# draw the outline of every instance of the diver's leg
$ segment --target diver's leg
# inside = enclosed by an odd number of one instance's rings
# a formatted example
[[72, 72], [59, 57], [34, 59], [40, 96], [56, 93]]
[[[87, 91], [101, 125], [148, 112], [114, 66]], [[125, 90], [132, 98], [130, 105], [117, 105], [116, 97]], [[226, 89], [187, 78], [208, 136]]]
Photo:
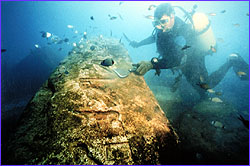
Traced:
[[208, 83], [210, 87], [210, 88], [214, 88], [224, 77], [228, 71], [232, 66], [232, 62], [231, 64], [230, 61], [228, 61], [224, 64], [217, 70], [212, 73], [211, 74], [208, 78]]
[[205, 66], [205, 60], [203, 56], [192, 56], [188, 57], [185, 65], [182, 69], [181, 68], [182, 72], [186, 78], [186, 79], [199, 94], [201, 99], [207, 98], [207, 94], [205, 89], [203, 89], [198, 85], [201, 83], [206, 83], [208, 79], [208, 74], [207, 70]]
[[231, 54], [228, 59], [226, 63], [222, 65], [219, 69], [211, 74], [208, 79], [209, 80], [208, 82], [210, 87], [213, 88], [222, 80], [230, 68], [233, 67], [234, 70], [237, 76], [242, 80], [249, 80], [249, 65], [244, 61], [242, 57], [237, 54]]

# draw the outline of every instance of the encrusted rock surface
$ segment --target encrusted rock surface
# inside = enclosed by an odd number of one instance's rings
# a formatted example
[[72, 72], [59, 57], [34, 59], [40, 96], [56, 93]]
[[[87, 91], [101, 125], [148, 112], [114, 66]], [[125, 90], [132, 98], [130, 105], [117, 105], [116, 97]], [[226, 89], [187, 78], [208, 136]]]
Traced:
[[[178, 138], [165, 116], [154, 96], [146, 84], [143, 77], [131, 73], [127, 78], [119, 78], [112, 69], [120, 68], [128, 70], [132, 67], [131, 62], [126, 49], [117, 40], [113, 39], [96, 38], [85, 43], [81, 43], [70, 52], [68, 56], [58, 67], [52, 74], [48, 80], [40, 89], [28, 104], [22, 116], [16, 132], [2, 151], [3, 157], [2, 164], [88, 164], [168, 164], [175, 160], [176, 147], [178, 143]], [[101, 61], [106, 58], [113, 58], [114, 62], [114, 66], [106, 67], [99, 65]], [[94, 50], [89, 50], [92, 45], [96, 46]]]

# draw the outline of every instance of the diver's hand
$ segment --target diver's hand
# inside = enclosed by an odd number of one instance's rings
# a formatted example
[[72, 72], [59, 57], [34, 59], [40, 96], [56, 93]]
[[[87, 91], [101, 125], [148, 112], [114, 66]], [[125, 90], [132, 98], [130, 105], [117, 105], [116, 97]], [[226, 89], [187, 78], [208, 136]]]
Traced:
[[136, 71], [136, 74], [143, 75], [151, 69], [153, 69], [153, 66], [151, 62], [149, 61], [142, 61], [138, 64], [139, 66]]
[[138, 48], [139, 47], [139, 43], [135, 41], [132, 41], [128, 44], [134, 48]]

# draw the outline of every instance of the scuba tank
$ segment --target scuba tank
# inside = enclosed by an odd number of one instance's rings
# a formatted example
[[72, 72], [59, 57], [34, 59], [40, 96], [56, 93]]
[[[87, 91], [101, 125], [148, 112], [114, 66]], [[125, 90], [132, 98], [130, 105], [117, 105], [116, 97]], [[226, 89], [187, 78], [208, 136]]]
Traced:
[[197, 7], [197, 5], [194, 5], [192, 10], [189, 14], [186, 10], [179, 6], [172, 6], [181, 10], [185, 15], [185, 23], [188, 19], [192, 25], [194, 30], [195, 30], [197, 39], [197, 48], [204, 52], [209, 52], [211, 53], [212, 48], [216, 47], [216, 41], [211, 27], [211, 23], [207, 16], [203, 13], [194, 12]]

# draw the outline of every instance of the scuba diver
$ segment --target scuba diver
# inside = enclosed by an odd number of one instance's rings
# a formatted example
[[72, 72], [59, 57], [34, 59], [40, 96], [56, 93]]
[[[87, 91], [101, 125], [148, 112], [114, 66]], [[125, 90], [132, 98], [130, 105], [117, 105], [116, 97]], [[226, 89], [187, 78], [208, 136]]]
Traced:
[[[206, 91], [216, 86], [224, 77], [229, 69], [232, 67], [241, 80], [248, 80], [248, 64], [236, 53], [230, 55], [225, 63], [220, 68], [209, 75], [205, 65], [205, 56], [216, 52], [216, 42], [211, 27], [210, 22], [205, 14], [201, 13], [196, 13], [194, 9], [198, 6], [194, 6], [193, 11], [189, 13], [179, 6], [172, 6], [168, 3], [163, 3], [156, 8], [154, 14], [153, 25], [155, 28], [151, 36], [139, 42], [131, 41], [125, 36], [130, 43], [131, 46], [135, 48], [149, 44], [156, 43], [157, 51], [159, 53], [159, 57], [152, 58], [151, 61], [142, 61], [136, 65], [138, 66], [136, 73], [140, 75], [143, 75], [151, 69], [155, 69], [157, 75], [160, 75], [160, 69], [170, 69], [173, 71], [179, 71], [180, 75], [184, 75], [186, 79], [199, 94], [201, 99], [208, 97]], [[192, 23], [188, 24], [175, 15], [174, 8], [179, 8], [185, 13], [186, 19]], [[183, 40], [185, 44], [183, 46]]]

